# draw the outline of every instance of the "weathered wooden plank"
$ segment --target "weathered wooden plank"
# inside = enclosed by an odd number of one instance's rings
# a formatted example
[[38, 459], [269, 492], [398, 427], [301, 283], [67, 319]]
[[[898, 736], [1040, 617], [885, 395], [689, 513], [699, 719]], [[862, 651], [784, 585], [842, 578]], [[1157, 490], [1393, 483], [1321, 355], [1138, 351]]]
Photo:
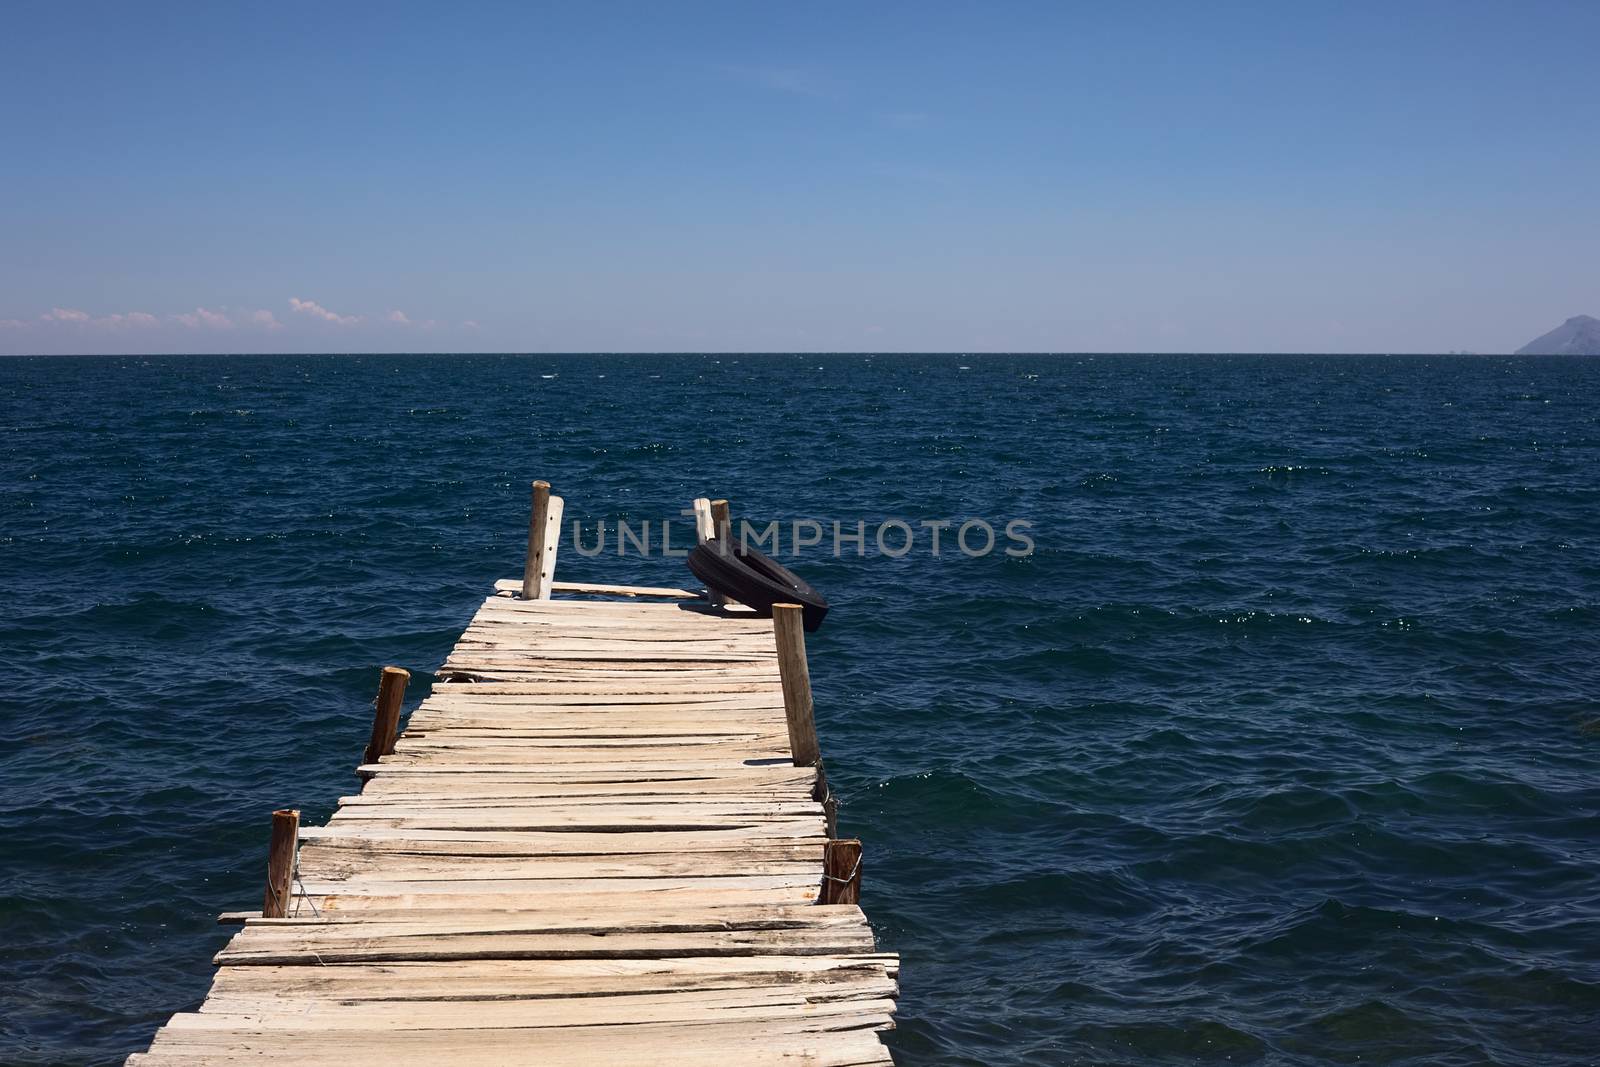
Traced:
[[[700, 599], [704, 595], [700, 592], [674, 587], [614, 585], [574, 582], [552, 582], [554, 592], [631, 597], [655, 597], [689, 599]], [[497, 590], [501, 589], [502, 583], [497, 580], [496, 585]], [[507, 581], [507, 585], [515, 586], [515, 581]]]
[[370, 1059], [381, 1048], [385, 1064], [487, 1067], [515, 1062], [548, 1065], [649, 1064], [673, 1067], [721, 1062], [752, 1067], [853, 1067], [891, 1063], [874, 1031], [891, 1025], [887, 1010], [848, 1019], [833, 1017], [748, 1023], [660, 1024], [528, 1028], [524, 1027], [398, 1031], [385, 1030], [312, 1031], [280, 1027], [244, 1027], [228, 1030], [176, 1030], [159, 1032], [150, 1053], [128, 1061], [139, 1066], [259, 1063], [264, 1057], [287, 1056], [298, 1067], [347, 1067], [353, 1061]]
[[620, 853], [668, 852], [676, 853], [738, 849], [762, 845], [785, 845], [823, 833], [816, 818], [776, 820], [749, 827], [722, 830], [589, 832], [396, 829], [369, 827], [357, 821], [301, 829], [301, 841], [326, 846], [344, 843], [394, 847], [457, 846], [466, 854], [519, 855], [604, 855]]
[[533, 798], [600, 798], [607, 797], [681, 799], [686, 795], [704, 794], [713, 797], [730, 794], [758, 797], [778, 795], [786, 797], [809, 796], [815, 776], [815, 769], [799, 768], [794, 775], [763, 775], [759, 781], [746, 781], [742, 776], [689, 772], [640, 780], [606, 781], [508, 773], [480, 780], [455, 775], [442, 777], [419, 774], [384, 774], [372, 781], [360, 796], [373, 803], [392, 797], [455, 799], [465, 800], [490, 797]]
[[624, 718], [612, 721], [553, 715], [548, 721], [529, 726], [506, 718], [441, 719], [431, 718], [405, 732], [401, 740], [394, 755], [399, 757], [437, 745], [448, 744], [459, 748], [488, 745], [513, 747], [599, 747], [621, 745], [631, 747], [702, 746], [704, 756], [722, 755], [730, 743], [764, 750], [783, 740], [782, 723], [774, 718], [746, 726], [730, 720], [675, 723], [669, 720]]
[[647, 933], [613, 932], [563, 934], [499, 932], [352, 938], [310, 937], [258, 937], [249, 932], [241, 933], [213, 958], [218, 965], [286, 964], [325, 965], [336, 963], [466, 959], [489, 960], [559, 958], [671, 958], [676, 956], [834, 954], [869, 951], [874, 947], [870, 929], [834, 930], [779, 929]]
[[726, 621], [722, 613], [708, 607], [691, 603], [673, 604], [575, 599], [528, 600], [491, 595], [482, 602], [481, 609], [580, 618], [611, 617], [645, 619], [659, 619], [685, 615], [694, 616], [712, 623]]
[[551, 678], [505, 683], [440, 684], [420, 706], [449, 708], [458, 706], [481, 707], [532, 708], [549, 706], [591, 707], [611, 704], [640, 706], [649, 704], [738, 707], [740, 701], [750, 701], [761, 707], [770, 707], [775, 699], [781, 703], [781, 688], [775, 673], [769, 679], [762, 676], [709, 680], [696, 684], [641, 678], [576, 681]]
[[[408, 881], [375, 881], [390, 872], [329, 882], [313, 878], [305, 884], [309, 895], [297, 898], [288, 915], [299, 919], [366, 916], [397, 921], [473, 908], [490, 909], [557, 910], [570, 905], [573, 893], [584, 893], [586, 902], [595, 907], [640, 908], [695, 906], [708, 916], [729, 909], [769, 906], [811, 906], [818, 903], [815, 879], [791, 865], [792, 874], [766, 877], [785, 883], [772, 888], [759, 885], [759, 876], [728, 875], [717, 879], [685, 874], [675, 876], [549, 879], [476, 879], [468, 877], [416, 877]], [[256, 911], [219, 915], [220, 925], [238, 925], [260, 916]], [[732, 880], [737, 877], [758, 878], [749, 884]], [[474, 892], [479, 884], [492, 891]]]
[[[466, 883], [479, 880], [606, 878], [699, 877], [723, 874], [814, 875], [822, 849], [820, 845], [797, 848], [768, 847], [710, 852], [701, 857], [682, 857], [671, 853], [543, 854], [538, 852], [427, 847], [425, 843], [415, 848], [376, 847], [368, 848], [320, 846], [307, 855], [303, 875], [308, 884], [326, 881], [355, 886], [369, 880], [453, 880], [463, 883], [463, 891], [471, 891]], [[298, 895], [290, 904], [290, 914], [305, 914]]]
[[175, 1015], [168, 1026], [185, 1029], [235, 1030], [245, 1026], [287, 1026], [304, 1030], [464, 1030], [511, 1027], [556, 1027], [664, 1023], [726, 1023], [750, 1020], [811, 1019], [891, 1012], [894, 982], [887, 980], [835, 991], [833, 996], [806, 995], [797, 989], [683, 991], [586, 997], [481, 1000], [473, 1001], [409, 999], [399, 1002], [333, 1003], [321, 998], [220, 998], [200, 1012]]
[[[613, 833], [629, 831], [680, 832], [754, 829], [795, 825], [795, 813], [724, 813], [664, 811], [653, 808], [642, 812], [604, 810], [589, 814], [576, 813], [553, 815], [522, 810], [398, 815], [375, 811], [339, 818], [329, 824], [341, 827], [479, 831], [559, 831], [569, 833]], [[809, 813], [813, 823], [824, 818], [823, 811]]]
[[417, 744], [403, 748], [374, 766], [387, 769], [409, 766], [424, 766], [443, 771], [454, 765], [482, 768], [485, 773], [493, 773], [495, 769], [571, 771], [594, 769], [643, 775], [660, 770], [705, 769], [727, 770], [781, 756], [778, 747], [735, 744], [716, 746], [606, 746], [530, 747], [513, 751], [506, 748], [479, 750]]
[[212, 991], [226, 995], [257, 993], [293, 995], [323, 994], [344, 999], [380, 999], [391, 996], [397, 987], [423, 997], [476, 997], [499, 989], [521, 996], [667, 991], [678, 988], [764, 987], [792, 983], [807, 984], [876, 979], [891, 974], [891, 960], [876, 954], [828, 956], [687, 957], [671, 959], [606, 960], [586, 959], [503, 961], [490, 968], [472, 961], [353, 964], [314, 968], [278, 967], [223, 968], [216, 973]]
[[803, 906], [761, 905], [726, 909], [710, 919], [698, 907], [660, 905], [647, 909], [612, 906], [597, 908], [582, 902], [570, 902], [556, 909], [484, 909], [437, 912], [386, 922], [364, 917], [356, 923], [332, 916], [262, 917], [250, 920], [247, 931], [261, 936], [374, 937], [387, 934], [452, 933], [627, 931], [655, 932], [736, 929], [816, 929], [866, 926], [865, 915], [857, 905], [819, 905]]
[[777, 766], [765, 758], [749, 758], [733, 753], [719, 759], [692, 758], [692, 754], [672, 757], [662, 755], [625, 762], [610, 758], [581, 761], [543, 762], [451, 762], [432, 756], [425, 760], [400, 754], [386, 758], [381, 763], [361, 765], [360, 770], [387, 774], [523, 774], [533, 777], [543, 775], [550, 779], [576, 781], [647, 781], [697, 774], [702, 777], [723, 776], [734, 771], [747, 770], [754, 780], [770, 767]]
[[526, 670], [516, 677], [504, 679], [480, 678], [464, 673], [445, 676], [434, 690], [434, 695], [517, 695], [609, 693], [659, 693], [665, 695], [700, 695], [714, 697], [720, 694], [750, 691], [751, 686], [767, 693], [781, 681], [778, 671], [761, 664], [724, 664], [709, 670], [680, 666], [671, 671], [640, 671], [617, 666], [578, 668], [565, 665]]
[[423, 799], [403, 795], [371, 796], [360, 795], [341, 805], [334, 818], [368, 818], [423, 817], [475, 812], [528, 815], [551, 818], [590, 817], [611, 812], [622, 814], [647, 812], [713, 816], [749, 814], [769, 815], [786, 814], [797, 816], [821, 814], [821, 804], [804, 797], [781, 794], [755, 795], [726, 794], [670, 798], [653, 795], [630, 797], [505, 797], [466, 799], [447, 796]]

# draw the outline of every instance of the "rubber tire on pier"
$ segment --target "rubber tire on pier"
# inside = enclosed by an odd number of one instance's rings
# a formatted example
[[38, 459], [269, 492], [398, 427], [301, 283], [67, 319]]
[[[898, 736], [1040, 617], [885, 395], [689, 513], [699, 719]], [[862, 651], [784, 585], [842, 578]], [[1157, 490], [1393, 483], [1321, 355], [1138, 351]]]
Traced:
[[686, 561], [689, 568], [707, 587], [755, 610], [758, 615], [770, 618], [775, 603], [795, 603], [801, 605], [803, 627], [806, 632], [814, 632], [820, 627], [829, 607], [827, 600], [803, 579], [760, 552], [743, 545], [733, 546], [731, 551], [724, 551], [719, 540], [711, 539], [691, 550]]

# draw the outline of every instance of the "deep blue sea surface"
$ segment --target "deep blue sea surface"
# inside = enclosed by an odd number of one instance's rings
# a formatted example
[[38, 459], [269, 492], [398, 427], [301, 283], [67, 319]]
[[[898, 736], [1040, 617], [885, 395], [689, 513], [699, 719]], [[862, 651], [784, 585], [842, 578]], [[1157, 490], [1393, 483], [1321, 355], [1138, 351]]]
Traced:
[[[1024, 558], [927, 551], [833, 559], [827, 541], [790, 562], [835, 604], [810, 649], [820, 731], [844, 833], [865, 839], [865, 906], [884, 945], [904, 954], [897, 1054], [903, 1064], [1576, 1064], [1596, 1061], [1600, 1022], [1600, 360], [1469, 357], [800, 356], [73, 358], [0, 361], [0, 1063], [115, 1063], [206, 992], [221, 911], [259, 906], [270, 809], [295, 805], [317, 822], [354, 783], [380, 665], [411, 667], [413, 704], [493, 579], [520, 572], [530, 479], [548, 477], [580, 520], [660, 520], [700, 495], [728, 496], [738, 517], [766, 520], [1031, 520], [1038, 551]], [[680, 559], [562, 555], [558, 577], [667, 584], [691, 581]]]

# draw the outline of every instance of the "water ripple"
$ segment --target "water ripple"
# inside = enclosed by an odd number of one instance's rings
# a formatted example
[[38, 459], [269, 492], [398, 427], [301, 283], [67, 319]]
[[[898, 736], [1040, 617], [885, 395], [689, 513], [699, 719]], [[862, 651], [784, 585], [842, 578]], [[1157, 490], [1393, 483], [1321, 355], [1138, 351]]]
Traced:
[[[258, 900], [268, 811], [292, 803], [315, 822], [352, 783], [379, 666], [410, 665], [414, 704], [491, 579], [519, 568], [529, 479], [552, 479], [574, 518], [659, 519], [710, 492], [752, 519], [1031, 519], [1039, 551], [1027, 559], [917, 550], [902, 559], [809, 554], [797, 564], [837, 605], [811, 646], [820, 728], [845, 832], [866, 840], [865, 905], [883, 941], [904, 955], [897, 1055], [903, 1064], [1590, 1064], [1600, 1003], [1599, 677], [1593, 643], [1600, 612], [1600, 360], [1082, 357], [667, 357], [460, 357], [0, 360], [0, 629], [9, 685], [0, 698], [0, 836], [0, 1063], [114, 1063], [207, 989], [210, 956], [228, 936], [213, 916]], [[678, 561], [563, 555], [564, 577], [657, 584], [687, 580]]]

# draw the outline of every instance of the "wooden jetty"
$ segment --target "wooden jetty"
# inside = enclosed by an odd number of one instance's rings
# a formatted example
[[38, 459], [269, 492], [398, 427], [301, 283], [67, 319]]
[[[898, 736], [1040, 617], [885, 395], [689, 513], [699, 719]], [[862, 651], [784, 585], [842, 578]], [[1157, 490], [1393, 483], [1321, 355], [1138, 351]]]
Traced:
[[[898, 958], [878, 951], [859, 904], [860, 842], [832, 840], [832, 814], [813, 724], [799, 607], [775, 609], [772, 621], [692, 590], [580, 585], [553, 581], [562, 503], [535, 482], [527, 568], [521, 580], [498, 582], [439, 671], [437, 684], [396, 736], [407, 672], [385, 669], [358, 793], [344, 797], [326, 827], [300, 827], [297, 811], [274, 812], [262, 912], [222, 916], [243, 926], [217, 955], [214, 983], [198, 1011], [176, 1014], [128, 1064], [193, 1067], [273, 1061], [290, 1065], [691, 1064], [892, 1064], [879, 1032], [891, 1027]], [[695, 501], [701, 539], [727, 526], [725, 502]]]

